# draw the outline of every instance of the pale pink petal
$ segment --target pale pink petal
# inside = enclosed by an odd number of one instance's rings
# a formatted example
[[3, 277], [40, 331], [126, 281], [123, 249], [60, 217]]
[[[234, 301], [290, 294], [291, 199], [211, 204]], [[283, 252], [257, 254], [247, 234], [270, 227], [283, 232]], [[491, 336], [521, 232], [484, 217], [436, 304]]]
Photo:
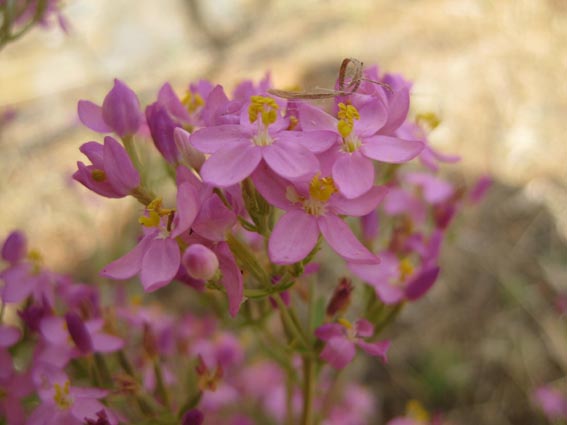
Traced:
[[101, 106], [99, 106], [90, 101], [84, 100], [80, 100], [78, 103], [78, 113], [80, 121], [87, 127], [96, 132], [101, 133], [107, 133], [112, 132], [112, 128], [105, 123], [103, 119]]
[[327, 150], [337, 142], [338, 138], [336, 131], [322, 130], [315, 130], [313, 131], [284, 131], [277, 133], [276, 137], [277, 141], [284, 141], [298, 144], [303, 146], [313, 153], [320, 153]]
[[138, 243], [136, 247], [127, 254], [106, 266], [101, 272], [101, 275], [110, 278], [120, 280], [128, 279], [136, 275], [141, 270], [142, 264], [142, 260], [152, 241], [157, 234], [154, 232], [147, 235]]
[[431, 174], [414, 172], [412, 173], [407, 173], [403, 179], [409, 183], [422, 187], [424, 197], [426, 201], [432, 204], [437, 204], [445, 201], [452, 196], [454, 189], [450, 183], [443, 179]]
[[402, 288], [398, 286], [394, 286], [390, 284], [386, 283], [371, 283], [375, 290], [377, 296], [383, 303], [387, 305], [391, 305], [396, 304], [400, 302], [404, 299], [404, 292]]
[[150, 292], [154, 291], [170, 283], [176, 275], [179, 268], [181, 257], [179, 247], [174, 239], [165, 238], [167, 239], [153, 239], [150, 244], [142, 260], [141, 275], [141, 281], [145, 291]]
[[15, 266], [7, 269], [2, 272], [0, 276], [4, 282], [4, 287], [2, 288], [1, 297], [4, 302], [9, 303], [16, 303], [22, 301], [32, 293], [36, 285], [37, 279], [31, 275], [30, 265], [26, 264], [19, 264]]
[[312, 216], [298, 210], [291, 210], [282, 216], [273, 229], [269, 242], [269, 253], [271, 261], [277, 264], [291, 264], [299, 261], [305, 258], [316, 245], [319, 233], [316, 219]]
[[302, 130], [324, 130], [337, 131], [338, 120], [321, 109], [306, 103], [298, 105], [299, 117]]
[[171, 233], [171, 238], [175, 238], [190, 228], [194, 221], [199, 210], [199, 195], [194, 187], [190, 183], [186, 182], [179, 185], [176, 198], [176, 213], [173, 222], [173, 229]]
[[251, 143], [251, 137], [243, 132], [239, 125], [222, 125], [218, 126], [203, 128], [196, 131], [191, 135], [190, 142], [195, 148], [204, 153], [213, 153], [219, 150], [235, 144]]
[[393, 137], [379, 135], [377, 136], [373, 136], [365, 139], [363, 144], [360, 149], [363, 154], [368, 157], [380, 161], [390, 163], [403, 163], [409, 161], [419, 155], [424, 148], [424, 144], [419, 141], [405, 140]]
[[348, 199], [342, 196], [336, 196], [332, 197], [329, 203], [337, 214], [341, 214], [351, 216], [364, 216], [375, 210], [379, 204], [386, 196], [388, 192], [387, 188], [383, 186], [373, 186], [368, 192], [354, 199]]
[[70, 336], [64, 319], [60, 317], [52, 316], [42, 319], [40, 325], [40, 331], [45, 340], [52, 344], [59, 345], [69, 345]]
[[240, 182], [250, 175], [256, 169], [262, 158], [261, 149], [254, 146], [247, 142], [245, 143], [234, 143], [227, 147], [217, 150], [211, 157], [206, 160], [201, 169], [201, 176], [205, 182], [222, 187], [226, 187]]
[[344, 335], [345, 331], [344, 327], [337, 323], [328, 323], [320, 326], [316, 329], [314, 333], [316, 337], [324, 341], [328, 341], [330, 339], [334, 337], [339, 337]]
[[356, 198], [364, 194], [370, 190], [374, 183], [374, 166], [372, 161], [363, 156], [359, 153], [344, 154], [339, 157], [332, 168], [332, 175], [335, 183], [341, 194], [349, 199]]
[[385, 107], [380, 101], [371, 101], [359, 109], [360, 119], [354, 121], [354, 133], [363, 137], [372, 135], [382, 128], [387, 119], [387, 112]]
[[289, 179], [297, 179], [302, 177], [314, 175], [318, 169], [319, 163], [315, 155], [305, 148], [301, 146], [287, 142], [278, 142], [264, 148], [262, 154], [265, 161], [274, 172], [282, 177]]
[[342, 257], [348, 261], [354, 263], [377, 264], [380, 260], [372, 253], [355, 237], [350, 228], [346, 223], [336, 216], [331, 215], [321, 216], [317, 219], [319, 229], [330, 246]]
[[349, 340], [345, 337], [335, 337], [327, 341], [320, 357], [336, 369], [342, 369], [354, 359], [356, 352], [354, 343]]
[[388, 118], [387, 122], [381, 130], [381, 133], [386, 134], [391, 133], [401, 126], [406, 119], [408, 113], [410, 101], [409, 88], [403, 87], [398, 89], [394, 89], [394, 93], [389, 93], [388, 98]]
[[226, 239], [226, 234], [236, 223], [236, 215], [232, 210], [228, 209], [216, 194], [210, 196], [202, 205], [198, 215], [193, 224], [192, 230], [201, 236], [211, 241], [221, 241]]
[[371, 343], [360, 340], [356, 344], [367, 353], [371, 355], [371, 356], [380, 357], [384, 363], [387, 363], [387, 353], [389, 348], [391, 344], [389, 340], [382, 341]]

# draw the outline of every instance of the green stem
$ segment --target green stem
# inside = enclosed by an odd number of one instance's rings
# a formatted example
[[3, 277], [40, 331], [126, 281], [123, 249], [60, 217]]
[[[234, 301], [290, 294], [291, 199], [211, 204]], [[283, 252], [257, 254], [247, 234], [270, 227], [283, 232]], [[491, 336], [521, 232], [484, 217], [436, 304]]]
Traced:
[[170, 410], [171, 410], [170, 400], [165, 383], [161, 366], [158, 358], [154, 358], [154, 372], [156, 376], [157, 393], [161, 398], [164, 405]]
[[300, 329], [291, 317], [289, 311], [288, 306], [287, 308], [279, 293], [273, 297], [278, 306], [278, 310], [279, 310], [284, 328], [289, 335], [293, 340], [300, 342], [305, 348], [305, 349], [309, 350], [310, 346], [307, 340]]
[[303, 407], [301, 425], [314, 425], [314, 416], [313, 405], [316, 376], [316, 367], [314, 359], [309, 356], [303, 357]]

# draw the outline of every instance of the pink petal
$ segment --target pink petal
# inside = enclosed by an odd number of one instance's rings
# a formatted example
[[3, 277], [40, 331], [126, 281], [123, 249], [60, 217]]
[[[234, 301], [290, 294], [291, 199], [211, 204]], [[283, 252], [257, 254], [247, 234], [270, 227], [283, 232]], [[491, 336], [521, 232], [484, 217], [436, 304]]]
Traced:
[[141, 276], [141, 281], [145, 291], [150, 292], [154, 291], [170, 283], [177, 273], [180, 263], [180, 251], [176, 241], [168, 238], [164, 239], [152, 239], [142, 261]]
[[262, 154], [265, 161], [274, 172], [282, 177], [289, 179], [296, 179], [313, 174], [318, 170], [319, 163], [316, 157], [308, 150], [300, 145], [293, 144], [293, 143], [280, 141], [264, 148]]
[[210, 196], [202, 205], [198, 215], [193, 224], [192, 229], [193, 231], [211, 241], [221, 241], [226, 239], [226, 234], [236, 222], [236, 215], [232, 210], [228, 209], [216, 194]]
[[380, 161], [390, 163], [404, 163], [414, 158], [420, 154], [424, 147], [424, 143], [417, 141], [405, 140], [387, 136], [377, 135], [365, 139], [363, 144], [360, 149], [363, 154], [368, 157]]
[[379, 101], [371, 101], [360, 108], [359, 112], [360, 116], [360, 119], [354, 122], [354, 133], [363, 137], [372, 135], [382, 128], [387, 119], [387, 112], [385, 106]]
[[329, 323], [320, 326], [316, 329], [314, 333], [316, 337], [324, 341], [327, 341], [334, 337], [340, 337], [344, 335], [344, 327], [337, 323]]
[[388, 95], [388, 118], [387, 122], [381, 130], [381, 133], [386, 134], [391, 133], [401, 126], [406, 119], [409, 109], [410, 99], [409, 88], [403, 87], [404, 88], [394, 89], [394, 92]]
[[129, 253], [109, 264], [101, 271], [101, 275], [110, 278], [120, 280], [128, 279], [136, 275], [141, 270], [143, 257], [149, 248], [152, 241], [156, 235], [156, 231], [145, 236]]
[[356, 353], [355, 346], [352, 342], [345, 337], [336, 337], [330, 339], [326, 344], [322, 352], [320, 357], [327, 362], [333, 367], [337, 369], [342, 369], [354, 359]]
[[229, 306], [229, 312], [233, 318], [236, 316], [242, 303], [243, 299], [244, 288], [242, 274], [237, 264], [231, 251], [226, 243], [220, 243], [215, 250], [219, 261], [219, 267], [222, 273], [222, 282], [227, 294]]
[[32, 293], [37, 282], [37, 279], [31, 275], [30, 265], [26, 264], [20, 264], [3, 271], [0, 276], [4, 281], [4, 287], [2, 288], [1, 297], [4, 302], [9, 303], [16, 303], [23, 300]]
[[98, 334], [92, 335], [93, 348], [95, 352], [101, 352], [105, 353], [112, 352], [119, 350], [124, 347], [124, 341], [120, 338], [116, 336], [107, 334], [100, 333]]
[[219, 150], [235, 144], [239, 144], [250, 143], [251, 137], [244, 133], [239, 125], [221, 125], [219, 126], [203, 128], [196, 131], [191, 135], [190, 142], [195, 148], [204, 153], [214, 153]]
[[45, 340], [52, 344], [59, 345], [63, 345], [68, 346], [70, 337], [69, 333], [68, 333], [65, 321], [63, 318], [54, 316], [43, 318], [40, 324], [40, 331]]
[[203, 164], [201, 171], [201, 176], [205, 182], [222, 187], [226, 187], [240, 182], [250, 175], [256, 169], [262, 158], [261, 149], [252, 145], [250, 142], [244, 143], [234, 143], [228, 146], [218, 150]]
[[356, 331], [356, 335], [359, 337], [365, 338], [370, 337], [373, 335], [374, 331], [374, 327], [369, 321], [364, 319], [359, 319], [355, 324]]
[[115, 190], [120, 194], [127, 195], [140, 184], [140, 177], [125, 149], [112, 137], [106, 136], [104, 140], [104, 146], [103, 150], [104, 160], [104, 170], [107, 175], [108, 180]]
[[0, 348], [10, 347], [16, 343], [19, 339], [21, 335], [21, 331], [17, 328], [13, 326], [0, 325]]
[[338, 138], [336, 131], [320, 130], [315, 130], [313, 131], [284, 131], [277, 133], [276, 137], [278, 141], [284, 141], [298, 144], [303, 146], [313, 153], [320, 153], [327, 150], [337, 142]]
[[299, 117], [302, 130], [328, 130], [336, 132], [337, 128], [338, 120], [321, 109], [306, 103], [298, 105]]
[[102, 114], [102, 108], [90, 101], [84, 100], [80, 100], [78, 103], [78, 113], [80, 121], [87, 127], [99, 133], [107, 133], [112, 132], [112, 128], [110, 127], [104, 122]]
[[319, 234], [316, 218], [302, 211], [296, 210], [291, 210], [282, 216], [274, 228], [269, 241], [269, 256], [273, 263], [280, 264], [291, 264], [299, 261], [305, 258], [316, 245]]
[[360, 340], [356, 344], [367, 353], [371, 355], [371, 356], [380, 357], [384, 363], [387, 363], [387, 353], [389, 348], [391, 344], [389, 340], [382, 341], [371, 343]]
[[415, 185], [422, 187], [425, 200], [431, 204], [435, 204], [443, 202], [452, 196], [454, 190], [452, 185], [448, 182], [436, 176], [430, 174], [414, 172], [412, 173], [408, 173], [404, 176], [404, 180]]
[[368, 192], [354, 199], [348, 199], [342, 196], [335, 196], [331, 198], [330, 203], [337, 214], [342, 214], [350, 216], [364, 216], [375, 210], [380, 202], [385, 198], [388, 193], [388, 189], [383, 186], [373, 186]]
[[190, 183], [186, 182], [178, 186], [176, 201], [176, 213], [173, 222], [173, 230], [171, 233], [171, 238], [176, 238], [191, 227], [196, 217], [199, 210], [199, 195], [194, 187]]
[[321, 216], [317, 220], [319, 229], [330, 246], [334, 250], [341, 256], [350, 262], [356, 263], [373, 264], [377, 264], [380, 260], [372, 253], [355, 237], [350, 228], [346, 223], [336, 216], [331, 215]]
[[405, 292], [407, 298], [412, 301], [416, 300], [422, 297], [433, 285], [437, 281], [438, 275], [439, 277], [440, 268], [436, 266], [425, 269], [422, 271], [408, 283]]
[[293, 206], [286, 196], [287, 187], [293, 186], [290, 183], [274, 173], [265, 163], [261, 163], [251, 176], [258, 192], [271, 204], [278, 208], [286, 210], [290, 209]]
[[374, 183], [374, 167], [372, 161], [363, 156], [359, 153], [344, 154], [339, 157], [332, 168], [332, 173], [333, 179], [339, 190], [345, 197], [350, 199], [359, 197], [370, 190]]

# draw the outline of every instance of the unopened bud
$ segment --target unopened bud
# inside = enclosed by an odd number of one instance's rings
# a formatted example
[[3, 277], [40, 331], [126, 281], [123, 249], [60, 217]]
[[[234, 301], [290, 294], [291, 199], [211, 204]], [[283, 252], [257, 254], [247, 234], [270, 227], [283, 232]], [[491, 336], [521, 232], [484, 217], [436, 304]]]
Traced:
[[73, 341], [82, 354], [88, 354], [93, 350], [93, 346], [91, 337], [83, 321], [77, 313], [71, 312], [65, 314], [65, 318], [68, 330], [71, 337]]
[[204, 420], [204, 416], [202, 412], [200, 410], [196, 409], [191, 409], [185, 413], [182, 420], [182, 424], [185, 425], [200, 425], [202, 424]]
[[338, 313], [343, 312], [350, 305], [351, 295], [353, 288], [351, 280], [347, 278], [342, 278], [337, 286], [329, 303], [326, 312], [328, 316], [334, 316]]
[[186, 249], [182, 259], [182, 263], [190, 276], [196, 279], [209, 280], [213, 278], [218, 270], [219, 264], [218, 259], [214, 252], [208, 248], [200, 244], [193, 244]]
[[152, 329], [149, 324], [145, 323], [143, 330], [143, 346], [146, 353], [150, 358], [156, 358], [159, 352], [158, 347], [157, 341], [154, 333]]
[[193, 168], [197, 171], [199, 171], [205, 160], [205, 155], [193, 147], [190, 143], [190, 133], [181, 127], [176, 127], [173, 133], [174, 135], [174, 140], [178, 153], [178, 159], [180, 163]]

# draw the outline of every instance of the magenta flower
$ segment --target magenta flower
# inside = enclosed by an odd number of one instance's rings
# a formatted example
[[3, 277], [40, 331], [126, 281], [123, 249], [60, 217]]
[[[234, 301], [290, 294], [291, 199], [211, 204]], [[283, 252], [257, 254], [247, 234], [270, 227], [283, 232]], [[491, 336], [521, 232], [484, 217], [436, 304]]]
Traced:
[[372, 324], [366, 320], [362, 319], [358, 320], [354, 325], [343, 319], [336, 323], [330, 323], [322, 325], [315, 330], [315, 336], [320, 339], [326, 342], [325, 346], [321, 354], [321, 358], [337, 369], [342, 369], [354, 359], [356, 352], [356, 346], [372, 356], [381, 358], [383, 362], [387, 362], [387, 352], [390, 345], [390, 341], [368, 342], [363, 339], [373, 336], [374, 328]]
[[335, 141], [335, 134], [317, 129], [313, 131], [287, 131], [288, 121], [279, 114], [280, 105], [273, 98], [262, 96], [252, 96], [251, 101], [242, 108], [240, 125], [225, 125], [203, 128], [192, 134], [191, 143], [201, 152], [211, 154], [210, 158], [205, 162], [200, 172], [205, 182], [222, 187], [234, 185], [252, 174], [263, 160], [277, 174], [285, 178], [294, 180], [312, 176], [317, 171], [319, 163], [314, 154], [328, 149]]
[[262, 167], [253, 176], [254, 183], [261, 194], [273, 205], [287, 211], [274, 226], [269, 242], [269, 254], [272, 261], [277, 264], [290, 264], [300, 261], [306, 257], [316, 245], [320, 233], [334, 250], [348, 261], [356, 263], [368, 263], [375, 264], [379, 262], [378, 258], [359, 242], [345, 222], [337, 215], [362, 216], [375, 209], [386, 193], [386, 189], [382, 187], [372, 187], [370, 191], [355, 199], [347, 199], [337, 192], [333, 179], [314, 177], [309, 185], [305, 184], [295, 186], [274, 175]]
[[133, 135], [137, 132], [143, 121], [143, 115], [140, 108], [140, 104], [136, 95], [128, 86], [118, 79], [115, 79], [113, 88], [106, 96], [101, 107], [90, 101], [84, 100], [79, 101], [78, 106], [78, 111], [79, 117], [82, 123], [89, 128], [99, 133], [108, 133], [113, 132], [122, 138]]
[[559, 390], [548, 386], [542, 386], [533, 393], [533, 398], [534, 402], [545, 414], [551, 421], [555, 421], [563, 419], [567, 420], [567, 396]]
[[28, 419], [27, 425], [48, 425], [52, 424], [71, 425], [80, 425], [84, 424], [86, 420], [97, 420], [99, 412], [105, 411], [108, 423], [112, 425], [118, 424], [118, 420], [115, 414], [107, 407], [102, 404], [99, 400], [107, 396], [109, 391], [96, 388], [82, 388], [71, 386], [69, 379], [61, 379], [61, 376], [57, 376], [57, 379], [50, 379], [48, 375], [44, 379], [44, 388], [38, 391], [41, 403], [33, 412]]
[[[199, 210], [199, 192], [188, 182], [184, 182], [178, 186], [177, 197], [177, 209], [173, 210], [162, 208], [161, 199], [157, 199], [148, 205], [145, 216], [141, 217], [140, 221], [145, 227], [145, 235], [133, 250], [124, 256], [106, 266], [101, 272], [103, 276], [119, 280], [128, 279], [140, 273], [142, 285], [147, 292], [154, 291], [170, 283], [177, 274], [181, 261], [181, 253], [176, 239], [191, 227]], [[172, 213], [175, 217], [171, 221]]]
[[88, 142], [82, 145], [80, 151], [88, 157], [93, 165], [86, 165], [81, 162], [77, 162], [78, 170], [73, 174], [73, 178], [89, 189], [100, 195], [110, 198], [120, 198], [128, 195], [140, 185], [140, 177], [130, 158], [124, 148], [112, 137], [106, 136], [104, 140], [104, 145], [96, 142]]
[[382, 129], [388, 118], [387, 109], [380, 101], [374, 100], [365, 104], [358, 110], [354, 105], [339, 103], [338, 119], [311, 105], [303, 104], [299, 106], [299, 113], [301, 125], [304, 130], [312, 130], [317, 129], [332, 130], [340, 141], [334, 153], [336, 158], [332, 167], [332, 176], [340, 192], [347, 198], [356, 198], [367, 192], [373, 186], [375, 178], [373, 160], [391, 163], [404, 163], [414, 158], [422, 151], [424, 146], [421, 141], [405, 140], [382, 133]]

